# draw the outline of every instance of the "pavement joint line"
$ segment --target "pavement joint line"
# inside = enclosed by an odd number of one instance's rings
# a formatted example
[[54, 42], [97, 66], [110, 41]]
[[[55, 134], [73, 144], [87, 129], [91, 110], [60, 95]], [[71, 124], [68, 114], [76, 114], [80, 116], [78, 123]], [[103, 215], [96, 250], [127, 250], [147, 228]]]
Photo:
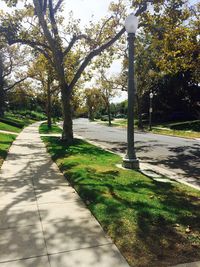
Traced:
[[0, 261], [0, 264], [3, 263], [15, 262], [29, 259], [41, 258], [42, 257], [47, 256], [47, 254], [41, 254], [43, 255], [33, 256], [27, 257], [15, 259], [13, 260]]
[[94, 246], [88, 246], [81, 248], [68, 250], [52, 253], [47, 254], [50, 256], [53, 255], [57, 255], [71, 252], [75, 251], [79, 251], [89, 249], [95, 248], [102, 247], [110, 245], [114, 245], [114, 243], [112, 242], [108, 242], [108, 243], [96, 245]]
[[13, 226], [9, 226], [5, 228], [1, 228], [0, 226], [0, 231], [3, 230], [16, 229], [18, 229], [26, 227], [34, 226], [37, 224], [29, 224], [31, 225], [27, 224], [29, 225], [25, 224], [27, 225], [21, 225]]
[[63, 202], [59, 201], [54, 201], [42, 202], [38, 202], [38, 205], [49, 204], [64, 204], [76, 202], [76, 200], [71, 200], [67, 201], [61, 201]]
[[[36, 190], [34, 186], [33, 187], [33, 189], [36, 201], [37, 210], [40, 222], [41, 229], [42, 231], [42, 235], [44, 240], [46, 255], [44, 255], [48, 257], [48, 262], [50, 267], [51, 266], [50, 261], [50, 257], [49, 259], [48, 252], [46, 238], [45, 238], [43, 226], [42, 222], [42, 218], [40, 212], [38, 203], [37, 199]], [[32, 184], [34, 185], [34, 180], [32, 176], [31, 181], [32, 179]]]
[[[15, 207], [15, 209], [17, 209], [21, 207], [28, 206], [33, 206], [37, 204], [35, 203], [36, 204], [32, 203], [34, 204], [29, 203], [31, 204], [27, 203], [29, 204], [19, 204], [18, 206], [18, 203]], [[1, 204], [0, 205], [0, 210], [3, 206], [5, 209], [5, 205]]]
[[[34, 186], [34, 179], [32, 176], [31, 181], [32, 179], [33, 188], [36, 200], [37, 210], [38, 213], [41, 226], [43, 238], [44, 239], [45, 249], [47, 254], [46, 255], [48, 259], [49, 266], [51, 266], [50, 258], [48, 254], [48, 252], [47, 241], [45, 237], [43, 225], [42, 221], [42, 217], [40, 212], [39, 205], [36, 192], [36, 186]], [[40, 137], [39, 130], [39, 126], [42, 124], [40, 124], [37, 129], [37, 133]], [[53, 163], [53, 161], [50, 156], [50, 159]], [[46, 152], [48, 151], [45, 148]], [[41, 138], [40, 139], [42, 142]]]

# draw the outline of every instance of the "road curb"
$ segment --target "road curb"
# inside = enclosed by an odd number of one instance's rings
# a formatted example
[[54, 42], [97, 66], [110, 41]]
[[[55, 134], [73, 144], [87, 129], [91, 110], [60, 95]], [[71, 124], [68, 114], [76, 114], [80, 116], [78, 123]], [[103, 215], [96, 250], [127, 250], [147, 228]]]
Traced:
[[[185, 181], [185, 178], [178, 175], [173, 172], [161, 167], [156, 166], [152, 164], [144, 162], [143, 161], [139, 159], [140, 163], [139, 162], [140, 167], [140, 171], [145, 175], [153, 179], [155, 178], [153, 177], [159, 174], [163, 177], [167, 178], [173, 182], [174, 181], [184, 184], [193, 188], [197, 190], [200, 190], [200, 186], [195, 185], [188, 183], [190, 182]], [[97, 142], [92, 141], [79, 135], [75, 134], [75, 137], [86, 141], [89, 143], [99, 147], [104, 150], [109, 152], [113, 154], [116, 154], [122, 157], [122, 159], [125, 155], [122, 153], [115, 152], [109, 149], [103, 145]], [[148, 174], [149, 169], [150, 170], [156, 173], [155, 174]], [[155, 180], [157, 180], [156, 178]]]

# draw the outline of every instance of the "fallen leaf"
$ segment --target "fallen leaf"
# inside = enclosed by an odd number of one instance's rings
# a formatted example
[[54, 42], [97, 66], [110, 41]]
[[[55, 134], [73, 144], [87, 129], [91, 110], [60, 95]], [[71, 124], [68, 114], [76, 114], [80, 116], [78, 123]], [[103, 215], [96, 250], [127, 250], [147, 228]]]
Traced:
[[186, 233], [190, 233], [191, 231], [190, 225], [189, 227], [188, 225], [185, 231]]

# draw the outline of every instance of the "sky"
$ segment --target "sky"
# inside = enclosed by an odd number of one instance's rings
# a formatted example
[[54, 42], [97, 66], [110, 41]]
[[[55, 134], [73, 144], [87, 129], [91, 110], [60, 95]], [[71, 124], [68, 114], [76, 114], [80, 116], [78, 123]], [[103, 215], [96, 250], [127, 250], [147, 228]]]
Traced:
[[[97, 21], [99, 20], [107, 14], [109, 5], [112, 1], [110, 0], [65, 0], [64, 3], [64, 10], [66, 18], [67, 19], [69, 15], [69, 12], [72, 11], [73, 13], [73, 17], [79, 19], [81, 19], [81, 26], [84, 26], [83, 27], [88, 24], [90, 20]], [[113, 73], [119, 73], [121, 65], [119, 61], [113, 63], [111, 68], [109, 71], [109, 75]], [[114, 98], [112, 102], [120, 102], [126, 99], [127, 99], [127, 93], [125, 92], [121, 92], [121, 95]], [[5, 3], [2, 1], [0, 1], [0, 9], [7, 10]], [[124, 0], [126, 1], [128, 6], [128, 4], [129, 0]], [[114, 2], [118, 2], [118, 0], [113, 0]]]
[[[111, 0], [66, 0], [65, 3], [65, 7], [66, 13], [67, 13], [72, 10], [75, 18], [80, 18], [81, 20], [81, 25], [87, 25], [91, 19], [97, 21], [106, 15], [108, 10], [109, 5], [111, 2]], [[110, 70], [108, 71], [108, 75], [119, 73], [121, 69], [121, 65], [120, 61], [115, 61], [112, 65]], [[123, 92], [125, 91], [119, 93], [119, 95], [113, 98], [112, 102], [116, 102], [114, 103], [120, 102], [126, 99], [127, 99], [127, 92]], [[128, 7], [129, 0], [126, 0], [127, 6]], [[116, 0], [114, 0], [114, 2], [119, 2]]]
[[[111, 2], [111, 0], [65, 0], [64, 3], [66, 19], [67, 19], [69, 11], [73, 11], [74, 18], [81, 19], [81, 25], [84, 26], [88, 24], [91, 19], [97, 21], [106, 15], [108, 10], [109, 5]], [[115, 74], [120, 72], [120, 68], [121, 66], [119, 61], [113, 63], [111, 69], [109, 70], [109, 74], [115, 73]], [[119, 102], [124, 100], [127, 99], [127, 93], [125, 92], [121, 92], [121, 97], [117, 96], [117, 97], [113, 99], [113, 102]], [[131, 14], [131, 10], [129, 8], [130, 2], [129, 0], [124, 0], [127, 5], [128, 10], [130, 10]], [[199, 1], [197, 0], [191, 0], [189, 1], [190, 5], [192, 5]], [[1, 0], [0, 3], [0, 8], [5, 9], [5, 5]], [[117, 2], [117, 0], [112, 1]]]

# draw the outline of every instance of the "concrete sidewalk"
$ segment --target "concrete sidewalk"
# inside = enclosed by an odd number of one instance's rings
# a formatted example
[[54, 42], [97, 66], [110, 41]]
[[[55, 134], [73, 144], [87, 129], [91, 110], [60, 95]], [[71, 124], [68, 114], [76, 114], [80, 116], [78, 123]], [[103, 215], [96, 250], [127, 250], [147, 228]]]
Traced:
[[66, 181], [46, 151], [45, 147], [39, 136], [38, 129], [39, 123], [35, 123], [22, 131], [17, 138], [11, 147], [7, 158], [3, 164], [0, 175], [0, 267], [45, 267], [49, 266], [54, 267], [111, 267], [115, 266], [120, 267], [127, 267], [129, 266], [116, 247], [105, 235], [100, 225], [85, 206], [75, 191]]

